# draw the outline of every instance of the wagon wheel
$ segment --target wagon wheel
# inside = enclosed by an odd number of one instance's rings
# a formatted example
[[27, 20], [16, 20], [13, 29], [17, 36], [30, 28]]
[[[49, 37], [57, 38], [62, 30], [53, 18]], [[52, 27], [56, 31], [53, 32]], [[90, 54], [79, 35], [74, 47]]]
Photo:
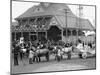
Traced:
[[83, 59], [86, 59], [87, 58], [87, 54], [85, 53], [83, 53], [82, 56]]
[[81, 57], [82, 59], [82, 54], [81, 53], [78, 54], [80, 59]]

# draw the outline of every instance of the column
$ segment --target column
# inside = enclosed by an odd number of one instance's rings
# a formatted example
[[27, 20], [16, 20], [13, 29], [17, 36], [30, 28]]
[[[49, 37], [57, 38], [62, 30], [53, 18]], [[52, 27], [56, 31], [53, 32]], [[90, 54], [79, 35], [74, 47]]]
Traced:
[[72, 30], [70, 28], [71, 35], [72, 37]]
[[67, 37], [67, 26], [66, 29], [66, 44], [68, 42]]
[[34, 21], [35, 24], [38, 24], [36, 23], [38, 18], [36, 17]]
[[38, 31], [36, 31], [37, 35], [37, 41], [39, 41], [38, 36]]
[[22, 19], [20, 19], [20, 25], [22, 25]]
[[23, 31], [21, 31], [21, 37], [23, 37]]
[[80, 30], [76, 30], [77, 34], [76, 35], [76, 43], [79, 38], [78, 35], [79, 34], [78, 31]]
[[63, 28], [61, 31], [61, 36], [63, 42]]
[[17, 20], [18, 24], [19, 26], [20, 24], [20, 20]]
[[27, 23], [29, 26], [29, 19], [28, 17]]
[[30, 36], [30, 30], [29, 33], [29, 41], [31, 41]]
[[79, 32], [78, 34], [78, 30], [75, 31], [77, 32], [76, 36], [78, 36]]
[[14, 40], [16, 40], [16, 31], [15, 33]]
[[70, 39], [71, 37], [71, 41], [73, 44], [73, 38], [72, 31], [74, 30], [70, 29], [70, 37], [71, 35]]
[[45, 32], [46, 39], [47, 41], [47, 29]]
[[23, 31], [22, 33], [23, 30], [22, 19], [20, 20], [21, 30], [21, 37], [23, 37]]

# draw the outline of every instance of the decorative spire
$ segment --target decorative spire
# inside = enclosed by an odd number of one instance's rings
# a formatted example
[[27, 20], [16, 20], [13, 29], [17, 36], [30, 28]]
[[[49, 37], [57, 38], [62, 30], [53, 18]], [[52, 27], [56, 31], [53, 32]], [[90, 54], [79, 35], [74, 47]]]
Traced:
[[48, 7], [50, 4], [51, 3], [45, 2], [41, 2], [40, 4], [44, 6], [44, 7]]
[[79, 17], [82, 18], [83, 14], [83, 6], [79, 5]]

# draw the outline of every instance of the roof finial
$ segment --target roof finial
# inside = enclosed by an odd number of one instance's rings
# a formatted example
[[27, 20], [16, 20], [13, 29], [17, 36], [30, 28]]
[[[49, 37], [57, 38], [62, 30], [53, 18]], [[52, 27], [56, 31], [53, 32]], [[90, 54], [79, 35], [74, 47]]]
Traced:
[[41, 2], [41, 6], [42, 5], [46, 7], [47, 7], [51, 4], [50, 3], [46, 2]]

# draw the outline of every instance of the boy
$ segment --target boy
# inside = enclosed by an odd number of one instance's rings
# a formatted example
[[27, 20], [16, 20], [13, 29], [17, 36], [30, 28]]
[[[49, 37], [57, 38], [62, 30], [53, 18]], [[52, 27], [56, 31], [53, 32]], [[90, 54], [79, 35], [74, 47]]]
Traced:
[[34, 53], [31, 49], [29, 52], [29, 64], [33, 64], [33, 59]]

